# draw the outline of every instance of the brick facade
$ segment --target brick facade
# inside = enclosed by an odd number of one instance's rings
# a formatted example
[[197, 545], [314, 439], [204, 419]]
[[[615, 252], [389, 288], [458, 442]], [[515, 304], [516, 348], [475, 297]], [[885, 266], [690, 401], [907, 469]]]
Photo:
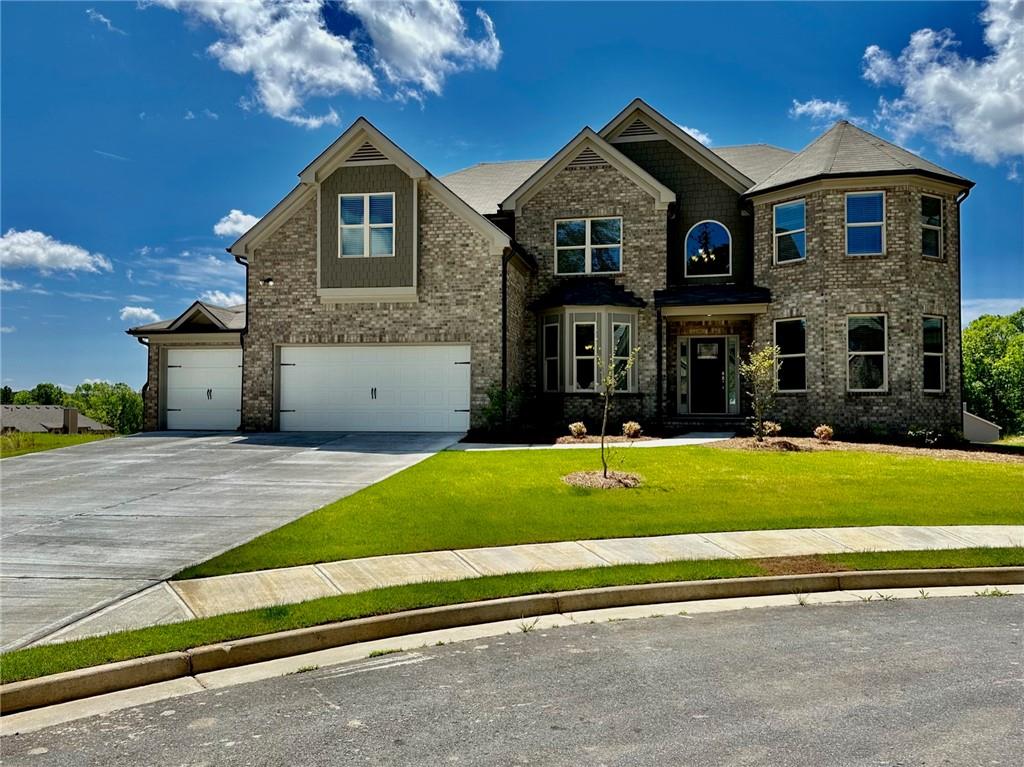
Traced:
[[[904, 432], [913, 426], [955, 431], [961, 429], [959, 241], [958, 208], [953, 193], [908, 182], [859, 187], [886, 192], [886, 254], [882, 256], [847, 256], [845, 252], [845, 191], [850, 188], [816, 188], [785, 198], [806, 200], [807, 260], [773, 265], [772, 205], [783, 200], [755, 203], [754, 282], [772, 290], [770, 313], [757, 316], [755, 335], [757, 343], [772, 343], [774, 319], [806, 317], [807, 393], [779, 395], [775, 414], [787, 430], [805, 432], [819, 423], [828, 423], [840, 431], [880, 429]], [[883, 393], [852, 393], [847, 391], [847, 315], [855, 313], [885, 313], [888, 327], [888, 390]], [[944, 316], [946, 323], [946, 391], [940, 395], [922, 391], [922, 319], [925, 314]], [[920, 195], [924, 191], [944, 199], [944, 256], [940, 261], [921, 256]]]

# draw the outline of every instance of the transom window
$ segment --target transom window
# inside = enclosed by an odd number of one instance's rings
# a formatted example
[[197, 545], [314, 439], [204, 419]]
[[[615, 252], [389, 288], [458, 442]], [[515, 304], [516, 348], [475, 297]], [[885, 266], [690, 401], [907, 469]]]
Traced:
[[923, 390], [929, 392], [943, 392], [945, 388], [945, 321], [943, 317], [935, 316], [924, 316], [923, 321]]
[[339, 195], [339, 255], [343, 257], [388, 257], [394, 255], [394, 193], [377, 193], [369, 194]]
[[883, 192], [859, 192], [846, 194], [846, 255], [883, 255], [885, 250], [884, 216], [885, 200]]
[[719, 276], [731, 276], [731, 234], [725, 226], [716, 221], [707, 220], [698, 223], [689, 230], [685, 242], [685, 276], [690, 277]]
[[887, 324], [885, 315], [849, 315], [848, 320], [848, 373], [847, 390], [853, 392], [862, 392], [883, 391], [887, 389]]
[[928, 195], [922, 195], [920, 216], [922, 241], [922, 256], [932, 258], [942, 258], [943, 238], [943, 200], [939, 197]]
[[806, 233], [805, 200], [797, 200], [791, 202], [775, 205], [773, 209], [774, 255], [775, 263], [784, 263], [804, 260], [806, 256]]
[[543, 385], [544, 391], [559, 391], [559, 355], [560, 333], [558, 317], [550, 317], [545, 319], [543, 342], [543, 356], [544, 360], [543, 373]]
[[592, 390], [596, 388], [596, 322], [575, 322], [573, 328], [573, 364], [574, 386], [575, 390]]
[[622, 272], [622, 218], [615, 217], [561, 220], [555, 222], [555, 273], [559, 275], [584, 274], [604, 274]]
[[776, 380], [777, 390], [784, 392], [798, 392], [806, 390], [806, 322], [804, 318], [776, 320], [774, 324], [774, 341], [779, 350], [776, 367]]

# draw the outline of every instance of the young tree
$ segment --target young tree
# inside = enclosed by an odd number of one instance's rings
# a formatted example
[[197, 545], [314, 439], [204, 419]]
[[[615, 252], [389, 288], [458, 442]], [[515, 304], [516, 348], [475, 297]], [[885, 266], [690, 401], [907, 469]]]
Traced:
[[756, 350], [752, 345], [749, 359], [740, 362], [740, 372], [749, 387], [748, 392], [751, 398], [753, 413], [751, 420], [753, 433], [758, 442], [763, 441], [766, 433], [765, 424], [769, 412], [774, 405], [776, 388], [776, 367], [781, 362], [777, 359], [780, 352], [779, 347], [772, 345]]
[[634, 367], [640, 347], [636, 347], [632, 349], [618, 350], [628, 352], [627, 356], [617, 355], [618, 359], [612, 357], [604, 358], [599, 347], [595, 353], [598, 367], [598, 384], [603, 406], [601, 429], [600, 453], [604, 478], [608, 478], [608, 464], [606, 448], [607, 425], [612, 399], [616, 391], [622, 389], [627, 381], [630, 371]]

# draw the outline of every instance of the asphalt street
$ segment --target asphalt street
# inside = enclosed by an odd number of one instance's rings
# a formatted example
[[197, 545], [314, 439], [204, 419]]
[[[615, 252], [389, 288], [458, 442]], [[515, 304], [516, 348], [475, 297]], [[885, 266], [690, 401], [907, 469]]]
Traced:
[[1024, 756], [1024, 597], [971, 597], [784, 607], [573, 626], [404, 652], [214, 691], [207, 691], [3, 739], [0, 744], [5, 765], [227, 765], [770, 765], [774, 767], [984, 765], [1020, 765]]

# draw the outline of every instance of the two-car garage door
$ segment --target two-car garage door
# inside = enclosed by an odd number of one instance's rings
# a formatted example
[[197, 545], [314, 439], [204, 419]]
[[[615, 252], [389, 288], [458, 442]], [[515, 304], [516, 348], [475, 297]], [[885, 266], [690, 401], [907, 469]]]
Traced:
[[469, 428], [470, 389], [470, 347], [466, 345], [364, 345], [360, 346], [289, 346], [280, 348], [279, 405], [279, 429], [283, 431], [465, 431]]

